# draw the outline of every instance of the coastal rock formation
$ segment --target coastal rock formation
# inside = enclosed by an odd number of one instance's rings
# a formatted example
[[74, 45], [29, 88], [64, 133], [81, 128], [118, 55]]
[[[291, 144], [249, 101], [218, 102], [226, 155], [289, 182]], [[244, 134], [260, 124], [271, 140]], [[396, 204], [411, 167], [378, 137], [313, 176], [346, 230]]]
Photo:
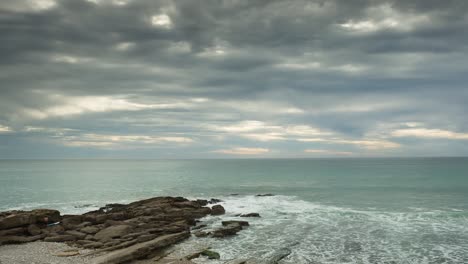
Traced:
[[[98, 256], [95, 263], [105, 264], [130, 262], [141, 259], [154, 257], [154, 254], [163, 252], [165, 248], [189, 237], [192, 228], [196, 237], [210, 237], [221, 238], [234, 235], [250, 224], [246, 221], [221, 221], [222, 227], [214, 230], [208, 228], [207, 224], [201, 223], [198, 219], [210, 215], [216, 216], [225, 214], [225, 208], [218, 204], [208, 207], [210, 204], [222, 202], [218, 199], [191, 201], [181, 197], [157, 197], [126, 204], [109, 204], [97, 210], [78, 215], [67, 215], [61, 216], [58, 210], [41, 209], [29, 211], [12, 211], [0, 213], [0, 245], [7, 244], [16, 244], [36, 241], [53, 242], [63, 242], [76, 248], [91, 250], [90, 255]], [[221, 258], [216, 252], [205, 250], [198, 253], [199, 255], [214, 259]], [[76, 250], [72, 253], [62, 253], [63, 257], [71, 256], [77, 254]]]
[[260, 214], [258, 213], [247, 213], [249, 214], [244, 214], [238, 215], [241, 217], [260, 217]]

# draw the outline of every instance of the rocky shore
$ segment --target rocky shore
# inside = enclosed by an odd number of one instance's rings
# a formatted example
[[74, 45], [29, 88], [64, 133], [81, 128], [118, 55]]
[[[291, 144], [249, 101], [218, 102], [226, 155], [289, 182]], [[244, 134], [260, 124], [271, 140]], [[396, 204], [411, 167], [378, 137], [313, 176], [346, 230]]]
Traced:
[[[249, 222], [241, 220], [222, 221], [217, 229], [207, 229], [200, 219], [206, 216], [224, 214], [225, 210], [218, 199], [204, 200], [190, 200], [180, 197], [157, 197], [126, 204], [109, 204], [95, 211], [88, 212], [81, 215], [61, 215], [59, 211], [48, 209], [40, 209], [29, 211], [10, 211], [0, 213], [0, 252], [10, 244], [20, 244], [34, 242], [38, 245], [53, 245], [59, 243], [65, 243], [66, 248], [57, 248], [53, 255], [64, 260], [56, 262], [50, 260], [36, 263], [87, 263], [102, 264], [125, 263], [194, 263], [190, 261], [197, 258], [220, 259], [219, 254], [206, 248], [197, 249], [193, 252], [186, 252], [183, 256], [174, 252], [173, 246], [190, 237], [211, 237], [219, 239], [235, 235], [240, 231], [249, 226]], [[282, 257], [278, 256], [272, 260], [232, 260], [226, 263], [236, 264], [249, 263], [277, 263]], [[0, 258], [0, 264], [15, 263], [14, 257], [7, 260]], [[241, 215], [237, 217], [261, 217], [256, 213]], [[65, 259], [72, 259], [77, 260], [70, 262]], [[31, 252], [24, 252], [27, 256]], [[19, 261], [16, 263], [28, 263]]]

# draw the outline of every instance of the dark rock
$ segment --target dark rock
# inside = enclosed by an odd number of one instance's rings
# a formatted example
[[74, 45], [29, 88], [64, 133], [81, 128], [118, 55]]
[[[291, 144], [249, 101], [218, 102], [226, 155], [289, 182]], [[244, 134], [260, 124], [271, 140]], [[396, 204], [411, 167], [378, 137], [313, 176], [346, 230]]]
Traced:
[[232, 224], [237, 224], [241, 226], [249, 226], [249, 222], [245, 221], [241, 221], [232, 220], [228, 221], [222, 221], [222, 225], [225, 226], [234, 225]]
[[214, 215], [220, 215], [225, 214], [225, 210], [223, 206], [219, 205], [214, 205], [211, 209], [211, 214]]
[[232, 224], [219, 229], [218, 229], [214, 231], [212, 236], [214, 237], [221, 238], [223, 237], [236, 235], [238, 232], [242, 230], [242, 226], [238, 224]]
[[263, 197], [276, 196], [274, 194], [268, 193], [266, 194], [258, 194], [255, 196], [259, 197]]
[[32, 225], [29, 225], [27, 229], [29, 234], [33, 236], [40, 235], [42, 232], [40, 228], [35, 224], [30, 224]]
[[19, 228], [15, 228], [3, 230], [0, 231], [0, 237], [9, 236], [19, 236], [26, 235], [27, 231], [28, 230], [24, 227], [17, 227]]
[[200, 206], [204, 206], [208, 205], [208, 201], [203, 199], [197, 199], [196, 201]]
[[192, 230], [196, 230], [207, 227], [207, 225], [205, 224], [200, 224], [202, 225], [198, 225], [192, 228]]
[[62, 221], [63, 222], [61, 222], [65, 229], [74, 229], [83, 222], [83, 216], [79, 215], [64, 215]]
[[192, 233], [197, 237], [206, 237], [210, 235], [211, 233], [212, 232], [203, 231], [199, 230]]
[[53, 226], [49, 226], [44, 229], [43, 228], [44, 233], [51, 234], [62, 234], [65, 230], [63, 226], [59, 225], [55, 225]]
[[207, 202], [210, 204], [214, 204], [218, 203], [223, 202], [222, 200], [214, 198], [212, 198]]
[[42, 223], [46, 224], [50, 222], [56, 222], [61, 221], [60, 212], [56, 210], [42, 209], [38, 209], [30, 211], [17, 211], [7, 212], [5, 216], [3, 213], [0, 219], [0, 230], [7, 229], [30, 225], [28, 224]]
[[220, 254], [214, 251], [209, 250], [205, 250], [200, 254], [203, 256], [207, 256], [209, 260], [210, 259], [220, 259]]
[[26, 243], [36, 241], [42, 239], [43, 237], [42, 235], [38, 235], [36, 236], [8, 236], [0, 237], [0, 245], [7, 244], [15, 244]]
[[240, 217], [260, 217], [260, 214], [258, 213], [250, 213], [246, 214], [241, 214]]

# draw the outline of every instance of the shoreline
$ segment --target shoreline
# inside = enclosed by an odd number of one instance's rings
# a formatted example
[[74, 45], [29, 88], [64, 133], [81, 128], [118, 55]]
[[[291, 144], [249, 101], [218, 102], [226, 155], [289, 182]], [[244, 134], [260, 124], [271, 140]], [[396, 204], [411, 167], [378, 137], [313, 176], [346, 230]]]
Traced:
[[[156, 197], [125, 204], [109, 204], [97, 210], [75, 215], [61, 215], [59, 211], [50, 209], [39, 209], [28, 211], [14, 211], [0, 212], [0, 253], [0, 263], [28, 263], [28, 259], [37, 263], [66, 263], [70, 260], [74, 263], [88, 263], [101, 264], [124, 263], [196, 263], [191, 261], [198, 258], [207, 259], [220, 259], [218, 252], [211, 251], [200, 242], [198, 246], [187, 252], [176, 246], [191, 237], [195, 239], [201, 238], [224, 239], [235, 235], [249, 226], [249, 222], [245, 221], [248, 217], [261, 217], [256, 213], [237, 216], [239, 220], [221, 221], [216, 229], [209, 229], [200, 219], [209, 216], [219, 216], [225, 214], [225, 208], [218, 203], [223, 202], [219, 199], [203, 200], [190, 200], [180, 197]], [[225, 263], [259, 263], [254, 260], [233, 260]], [[18, 255], [21, 251], [29, 253]]]

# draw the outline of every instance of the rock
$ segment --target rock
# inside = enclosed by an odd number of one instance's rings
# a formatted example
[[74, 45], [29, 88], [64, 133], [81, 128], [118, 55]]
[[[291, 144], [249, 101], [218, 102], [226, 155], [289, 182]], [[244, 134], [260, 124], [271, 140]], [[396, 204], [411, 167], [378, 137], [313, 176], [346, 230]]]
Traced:
[[212, 232], [203, 231], [199, 231], [201, 230], [194, 232], [193, 234], [197, 237], [206, 237], [210, 235], [211, 233]]
[[225, 214], [225, 210], [223, 206], [219, 205], [214, 205], [211, 209], [211, 214], [214, 215], [220, 215]]
[[15, 228], [3, 230], [0, 231], [0, 237], [7, 236], [19, 236], [26, 235], [27, 231], [27, 229], [23, 227], [17, 227], [19, 228]]
[[222, 221], [222, 225], [225, 226], [234, 225], [232, 224], [237, 224], [241, 226], [249, 226], [249, 222], [245, 221], [241, 221], [232, 220], [228, 221]]
[[223, 237], [236, 235], [237, 233], [238, 232], [242, 230], [242, 226], [238, 224], [232, 224], [219, 229], [218, 229], [214, 231], [212, 236], [214, 237], [221, 238]]
[[32, 224], [28, 226], [27, 230], [29, 234], [33, 236], [40, 235], [42, 232], [40, 228], [35, 224]]
[[75, 229], [79, 229], [90, 226], [93, 224], [90, 222], [86, 221], [84, 222], [83, 222], [75, 227], [77, 228]]
[[72, 235], [58, 235], [56, 236], [47, 237], [43, 240], [46, 242], [61, 242], [72, 241], [76, 240], [76, 237]]
[[192, 228], [192, 230], [196, 230], [207, 227], [207, 225], [205, 224], [202, 224], [198, 225]]
[[38, 209], [30, 211], [19, 211], [7, 212], [7, 215], [0, 217], [0, 230], [7, 229], [24, 226], [31, 224], [40, 223], [45, 222], [46, 219], [49, 222], [56, 222], [61, 221], [60, 212], [56, 210], [42, 209]]
[[61, 257], [66, 257], [75, 256], [80, 254], [79, 251], [75, 250], [69, 250], [71, 251], [67, 251], [59, 252], [52, 255], [56, 256]]
[[66, 236], [67, 235], [71, 235], [74, 236], [78, 240], [84, 239], [87, 235], [87, 234], [77, 231], [65, 231]]
[[139, 259], [142, 259], [146, 257], [157, 250], [161, 249], [185, 239], [190, 236], [189, 232], [183, 232], [181, 233], [171, 234], [158, 237], [158, 238], [145, 242], [136, 244], [129, 247], [114, 251], [106, 255], [96, 258], [95, 264], [113, 264], [124, 263]]
[[128, 225], [117, 225], [115, 226], [111, 226], [104, 229], [96, 233], [94, 237], [98, 240], [101, 241], [108, 241], [114, 238], [121, 237], [124, 235], [128, 234], [131, 230], [132, 228]]
[[23, 236], [8, 236], [0, 237], [0, 245], [7, 244], [15, 244], [26, 243], [36, 241], [43, 238], [43, 236], [42, 235], [39, 235], [35, 236], [27, 236], [29, 237]]
[[250, 213], [246, 214], [241, 214], [240, 217], [260, 217], [260, 214], [258, 213]]
[[266, 194], [258, 194], [255, 196], [259, 197], [263, 197], [276, 196], [274, 194], [268, 193]]
[[205, 206], [209, 203], [207, 202], [209, 201], [201, 199], [197, 199], [196, 202], [201, 206]]
[[94, 234], [100, 231], [100, 229], [94, 226], [89, 226], [85, 227], [79, 230], [82, 232], [88, 234]]
[[74, 229], [83, 222], [83, 216], [79, 215], [64, 215], [62, 221], [62, 225], [63, 225], [65, 229]]
[[83, 245], [84, 248], [91, 249], [99, 248], [103, 246], [104, 244], [100, 242], [90, 242], [92, 243], [87, 243]]
[[42, 230], [45, 231], [47, 231], [43, 233], [52, 234], [62, 234], [65, 230], [63, 226], [59, 225], [55, 225], [53, 226], [49, 226]]
[[207, 256], [209, 260], [210, 259], [220, 259], [220, 254], [214, 251], [209, 250], [205, 250], [200, 254], [203, 256]]
[[223, 202], [222, 200], [214, 198], [212, 198], [207, 202], [210, 204], [214, 204], [218, 203]]

